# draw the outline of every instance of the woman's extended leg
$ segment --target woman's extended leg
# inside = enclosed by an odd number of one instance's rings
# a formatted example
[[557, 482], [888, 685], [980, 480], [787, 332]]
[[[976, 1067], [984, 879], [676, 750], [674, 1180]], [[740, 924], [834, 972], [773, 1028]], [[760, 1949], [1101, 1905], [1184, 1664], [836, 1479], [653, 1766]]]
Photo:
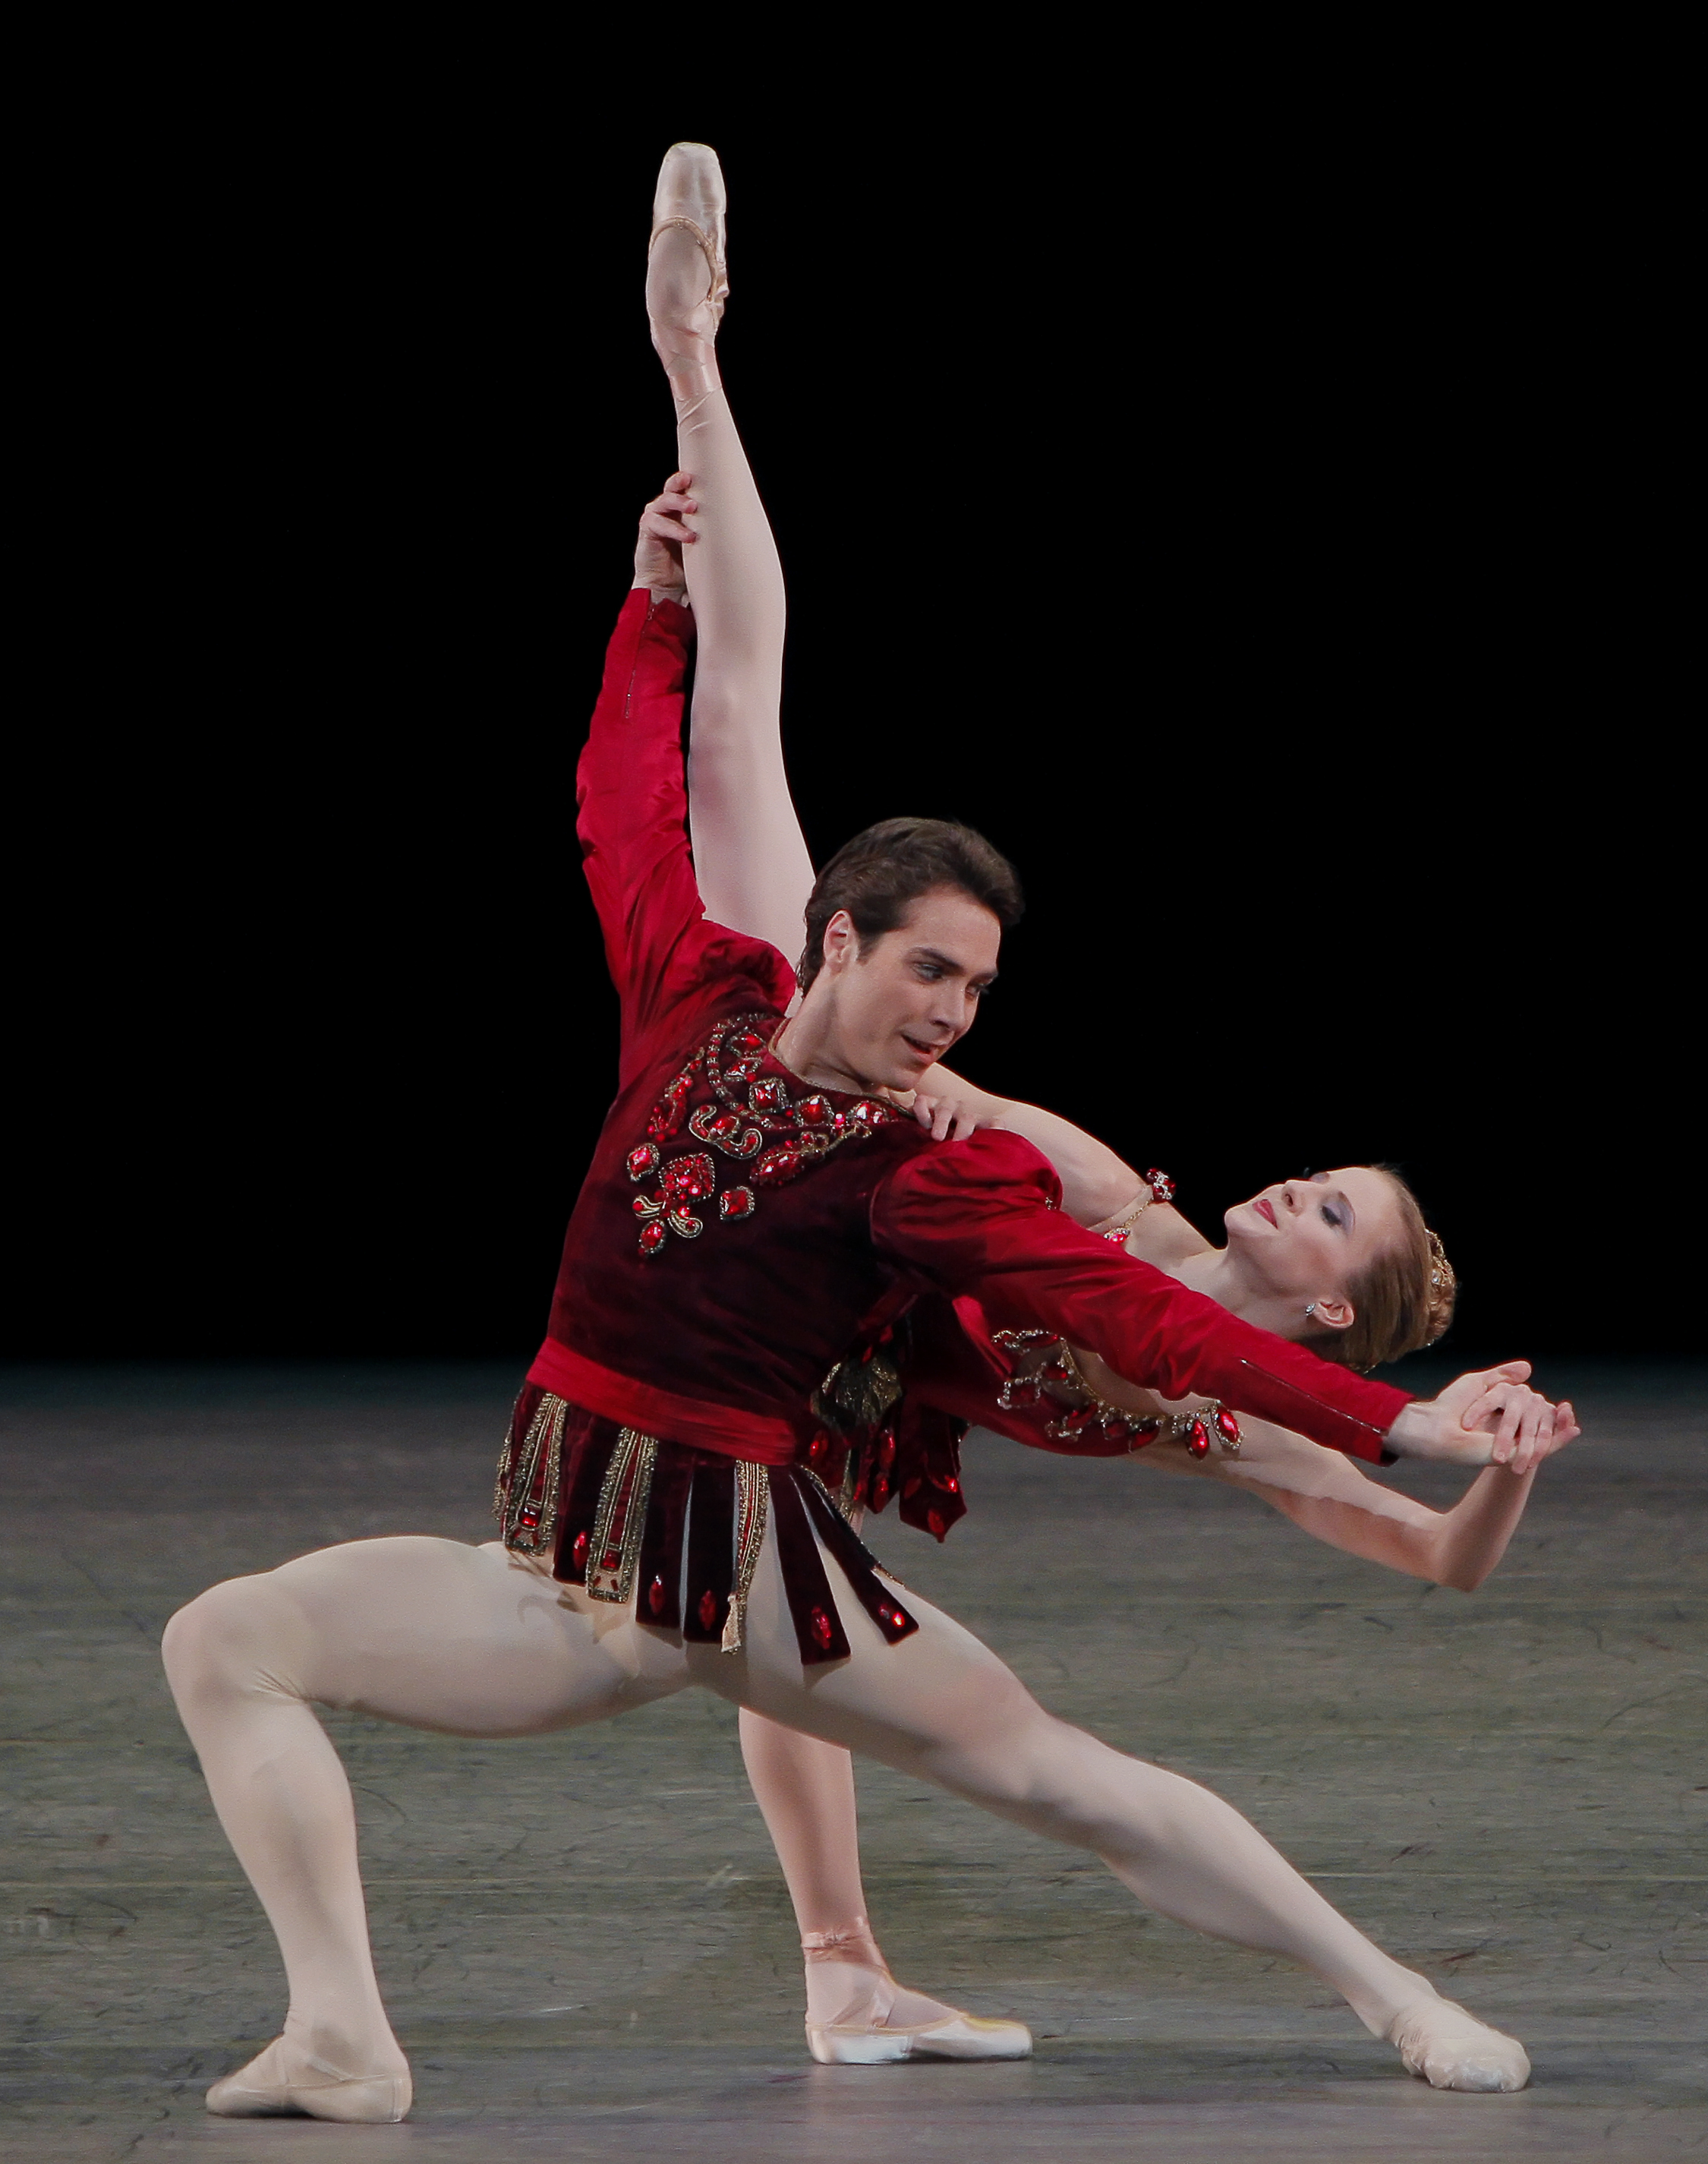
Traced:
[[749, 1602], [747, 1647], [739, 1660], [719, 1662], [690, 1648], [694, 1678], [773, 1719], [873, 1756], [1043, 1834], [1097, 1853], [1146, 1905], [1208, 1933], [1299, 1962], [1340, 1990], [1368, 2029], [1399, 2044], [1408, 2066], [1440, 2086], [1492, 2088], [1520, 2087], [1528, 2071], [1522, 2048], [1438, 1997], [1427, 1980], [1385, 1955], [1319, 1895], [1235, 1809], [1193, 1783], [1124, 1755], [1044, 1711], [990, 1650], [946, 1616], [909, 1595], [920, 1631], [893, 1647], [851, 1600], [841, 1604], [851, 1657], [830, 1667], [802, 1669], [772, 1542], [768, 1542]]
[[595, 1612], [536, 1566], [493, 1545], [479, 1549], [436, 1538], [406, 1537], [352, 1543], [301, 1557], [270, 1573], [217, 1585], [171, 1619], [162, 1647], [169, 1678], [222, 1824], [272, 1924], [286, 1967], [291, 2000], [283, 2035], [248, 2067], [214, 2086], [209, 2107], [235, 2114], [306, 2109], [312, 2116], [391, 2119], [408, 2109], [408, 2068], [388, 2024], [372, 1967], [348, 1781], [311, 1700], [448, 1733], [495, 1736], [534, 1734], [616, 1713], [678, 1689], [688, 1678], [678, 1646], [635, 1627], [630, 1610]]
[[710, 917], [797, 954], [814, 874], [789, 792], [781, 752], [779, 720], [785, 615], [783, 582], [775, 542], [720, 381], [715, 342], [724, 297], [724, 188], [715, 155], [705, 146], [684, 143], [668, 152], [659, 176], [646, 284], [653, 339], [668, 376], [677, 413], [678, 465], [690, 478], [697, 512], [688, 523], [697, 537], [683, 549], [688, 595], [696, 618], [696, 654], [689, 770], [691, 833], [699, 885]]

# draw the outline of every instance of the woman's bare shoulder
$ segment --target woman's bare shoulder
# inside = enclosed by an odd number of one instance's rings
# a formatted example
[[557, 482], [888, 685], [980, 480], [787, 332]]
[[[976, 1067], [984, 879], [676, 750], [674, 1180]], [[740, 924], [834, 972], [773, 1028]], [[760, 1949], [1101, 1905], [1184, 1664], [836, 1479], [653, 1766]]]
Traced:
[[1213, 1252], [1213, 1243], [1172, 1205], [1157, 1203], [1142, 1213], [1124, 1245], [1126, 1253], [1165, 1270], [1196, 1255]]

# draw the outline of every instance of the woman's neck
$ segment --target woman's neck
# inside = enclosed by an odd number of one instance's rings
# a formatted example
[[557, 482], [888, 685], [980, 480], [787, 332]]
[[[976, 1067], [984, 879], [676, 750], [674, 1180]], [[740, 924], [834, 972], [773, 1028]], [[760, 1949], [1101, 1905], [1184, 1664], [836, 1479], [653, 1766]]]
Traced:
[[1247, 1322], [1289, 1339], [1299, 1337], [1304, 1321], [1303, 1303], [1291, 1295], [1277, 1293], [1244, 1267], [1236, 1249], [1212, 1247], [1167, 1264], [1168, 1273], [1190, 1289], [1201, 1293]]

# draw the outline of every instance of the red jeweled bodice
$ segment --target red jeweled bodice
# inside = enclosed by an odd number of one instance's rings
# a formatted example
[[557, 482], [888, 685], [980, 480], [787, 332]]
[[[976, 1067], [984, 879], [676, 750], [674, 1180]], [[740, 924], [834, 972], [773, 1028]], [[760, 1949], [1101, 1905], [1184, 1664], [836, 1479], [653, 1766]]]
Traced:
[[[686, 1241], [698, 1238], [706, 1222], [691, 1206], [716, 1200], [720, 1219], [745, 1219], [758, 1207], [757, 1193], [794, 1181], [836, 1148], [861, 1141], [904, 1115], [877, 1097], [846, 1098], [804, 1085], [769, 1053], [773, 1016], [744, 1014], [724, 1019], [667, 1085], [647, 1118], [645, 1138], [630, 1151], [625, 1162], [631, 1181], [658, 1184], [632, 1198], [642, 1256], [656, 1255], [666, 1247], [670, 1232]], [[747, 1178], [720, 1189], [718, 1155], [745, 1169]], [[669, 1153], [679, 1137], [709, 1147]], [[711, 1098], [689, 1109], [703, 1084]]]

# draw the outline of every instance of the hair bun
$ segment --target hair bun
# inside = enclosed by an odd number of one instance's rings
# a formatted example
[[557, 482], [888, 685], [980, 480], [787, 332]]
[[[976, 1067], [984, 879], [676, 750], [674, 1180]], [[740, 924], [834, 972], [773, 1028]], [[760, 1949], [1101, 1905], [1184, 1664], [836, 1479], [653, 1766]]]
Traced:
[[1427, 1305], [1428, 1333], [1425, 1343], [1433, 1344], [1443, 1336], [1452, 1321], [1457, 1291], [1457, 1276], [1438, 1237], [1432, 1228], [1425, 1228], [1431, 1265]]

